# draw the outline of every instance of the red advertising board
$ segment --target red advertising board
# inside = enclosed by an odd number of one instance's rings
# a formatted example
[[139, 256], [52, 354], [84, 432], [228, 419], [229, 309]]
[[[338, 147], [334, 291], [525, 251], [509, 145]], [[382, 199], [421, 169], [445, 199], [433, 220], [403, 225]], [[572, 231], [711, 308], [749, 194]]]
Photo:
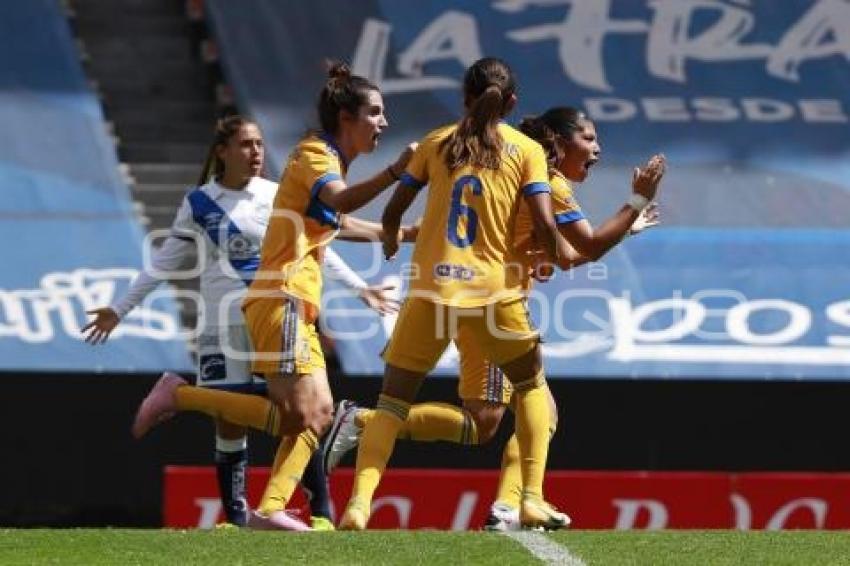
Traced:
[[[770, 473], [633, 472], [555, 471], [547, 473], [546, 498], [571, 515], [574, 528], [589, 529], [833, 529], [850, 529], [850, 474]], [[422, 528], [456, 530], [477, 529], [482, 525], [496, 489], [498, 471], [391, 469], [386, 473], [374, 500], [370, 528]], [[164, 487], [164, 525], [177, 528], [209, 528], [222, 519], [214, 469], [210, 467], [166, 467]], [[333, 476], [331, 486], [334, 511], [344, 505], [353, 480], [353, 469], [338, 469]], [[253, 468], [248, 475], [249, 503], [257, 504], [268, 476], [268, 468]], [[300, 509], [303, 518], [310, 516], [303, 495], [297, 493], [289, 508]]]

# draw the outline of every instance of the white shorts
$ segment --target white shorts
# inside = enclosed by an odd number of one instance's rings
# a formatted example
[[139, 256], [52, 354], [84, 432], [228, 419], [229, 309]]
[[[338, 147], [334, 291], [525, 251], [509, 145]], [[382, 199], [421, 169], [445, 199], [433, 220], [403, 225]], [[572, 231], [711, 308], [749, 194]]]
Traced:
[[240, 392], [266, 394], [266, 383], [264, 379], [254, 376], [251, 371], [251, 361], [252, 346], [245, 325], [233, 325], [229, 326], [206, 328], [199, 338], [196, 386]]

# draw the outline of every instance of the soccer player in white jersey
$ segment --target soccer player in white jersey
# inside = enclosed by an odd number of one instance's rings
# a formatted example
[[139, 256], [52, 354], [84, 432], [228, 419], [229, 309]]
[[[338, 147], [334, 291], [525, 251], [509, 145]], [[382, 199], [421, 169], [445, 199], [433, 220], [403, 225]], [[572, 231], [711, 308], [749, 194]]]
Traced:
[[[197, 250], [201, 267], [197, 385], [237, 392], [265, 394], [265, 381], [251, 374], [250, 344], [241, 309], [241, 299], [259, 264], [259, 252], [269, 219], [278, 185], [261, 177], [264, 161], [263, 139], [257, 124], [241, 116], [232, 116], [219, 121], [197, 188], [187, 193], [178, 211], [169, 236], [152, 257], [151, 266], [140, 273], [128, 292], [109, 306], [90, 311], [96, 318], [83, 328], [91, 344], [104, 343], [121, 320], [162, 282], [163, 278], [183, 267], [186, 260]], [[228, 523], [244, 526], [247, 520], [245, 476], [247, 464], [247, 440], [245, 428], [217, 418], [216, 422], [215, 459], [221, 498]], [[367, 305], [382, 313], [396, 311], [397, 305], [384, 287], [369, 287], [331, 250], [327, 248], [323, 267], [326, 274], [354, 290]], [[318, 452], [305, 471], [303, 482], [310, 498], [314, 529], [331, 526], [327, 482]], [[227, 355], [228, 348], [245, 355]]]

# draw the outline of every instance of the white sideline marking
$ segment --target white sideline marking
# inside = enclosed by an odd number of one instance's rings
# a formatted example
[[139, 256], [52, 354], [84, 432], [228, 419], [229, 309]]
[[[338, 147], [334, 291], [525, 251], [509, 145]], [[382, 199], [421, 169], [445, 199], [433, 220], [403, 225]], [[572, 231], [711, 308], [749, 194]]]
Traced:
[[544, 535], [539, 532], [531, 531], [508, 531], [500, 533], [511, 538], [528, 550], [533, 555], [538, 559], [548, 564], [555, 564], [567, 566], [586, 566], [584, 562], [579, 558], [571, 554], [568, 549], [554, 542]]

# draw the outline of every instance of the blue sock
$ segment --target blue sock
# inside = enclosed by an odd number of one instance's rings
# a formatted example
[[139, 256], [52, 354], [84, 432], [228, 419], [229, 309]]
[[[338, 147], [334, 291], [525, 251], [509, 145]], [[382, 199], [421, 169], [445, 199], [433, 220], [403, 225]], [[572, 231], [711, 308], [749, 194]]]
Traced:
[[228, 522], [240, 526], [245, 526], [247, 521], [246, 479], [247, 465], [247, 439], [227, 440], [216, 437], [216, 444], [215, 459], [219, 491], [225, 515]]
[[301, 484], [310, 504], [311, 514], [314, 518], [318, 516], [331, 519], [328, 483], [324, 470], [321, 450], [316, 450], [309, 461], [302, 476]]

